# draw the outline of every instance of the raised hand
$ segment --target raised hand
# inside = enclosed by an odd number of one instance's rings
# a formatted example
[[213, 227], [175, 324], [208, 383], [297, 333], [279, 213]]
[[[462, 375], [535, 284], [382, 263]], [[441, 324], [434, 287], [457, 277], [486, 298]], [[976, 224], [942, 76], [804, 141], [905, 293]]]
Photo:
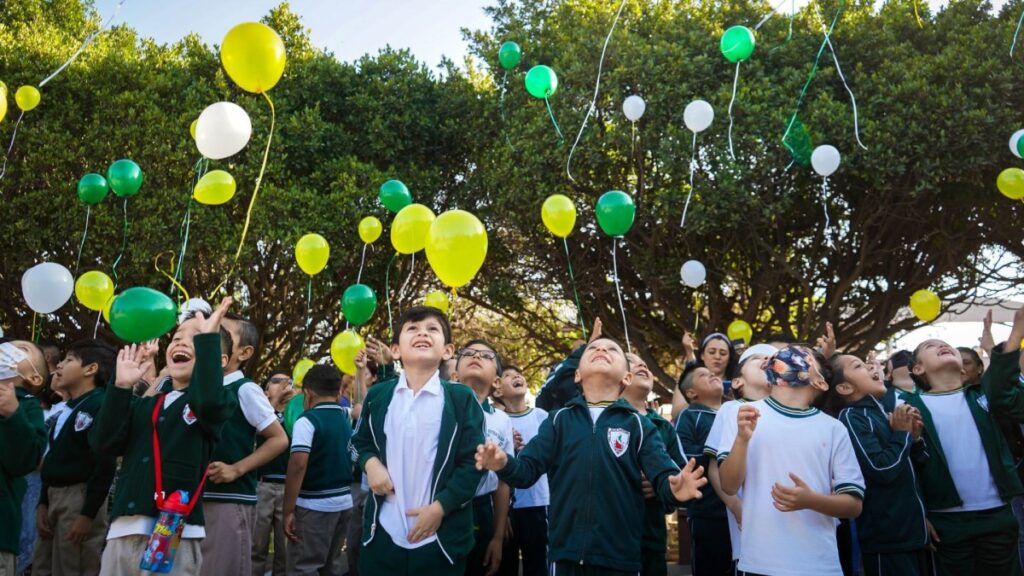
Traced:
[[588, 340], [588, 344], [602, 337], [602, 331], [603, 323], [599, 317], [595, 319], [591, 333]]
[[748, 405], [742, 405], [737, 412], [737, 438], [747, 441], [750, 440], [755, 429], [759, 418], [759, 412], [755, 407]]
[[979, 345], [986, 353], [990, 354], [995, 345], [994, 338], [992, 332], [992, 310], [988, 310], [983, 320], [983, 328], [982, 335], [979, 340]]
[[826, 322], [825, 329], [826, 327], [825, 334], [817, 339], [817, 347], [821, 349], [822, 353], [826, 358], [830, 358], [837, 350], [835, 334], [831, 322]]
[[132, 344], [124, 346], [118, 353], [116, 364], [115, 386], [120, 388], [131, 389], [152, 369], [152, 359], [146, 359], [146, 352], [143, 346]]
[[704, 466], [698, 466], [695, 459], [691, 458], [678, 474], [669, 477], [669, 483], [673, 496], [679, 501], [683, 502], [701, 498], [702, 496], [700, 489], [707, 484], [707, 479], [704, 475]]
[[779, 483], [775, 483], [772, 489], [773, 504], [779, 510], [783, 512], [790, 512], [809, 508], [810, 501], [815, 493], [801, 478], [790, 472], [789, 477], [796, 484], [792, 487], [785, 486]]
[[898, 431], [912, 433], [914, 426], [914, 420], [910, 412], [911, 406], [904, 404], [897, 406], [889, 416], [889, 420], [890, 426], [894, 431]]
[[196, 318], [200, 320], [199, 329], [199, 333], [215, 333], [219, 332], [221, 322], [233, 302], [233, 298], [230, 296], [223, 298], [219, 306], [207, 319], [201, 310], [196, 312]]
[[507, 454], [492, 441], [488, 441], [484, 444], [478, 445], [475, 457], [476, 465], [477, 470], [501, 471], [507, 464]]
[[683, 348], [683, 362], [685, 363], [695, 358], [695, 353], [696, 345], [695, 340], [692, 334], [685, 331], [681, 341]]
[[[1013, 324], [1008, 338], [1004, 346], [1004, 352], [1011, 352], [1020, 349], [1024, 338], [1024, 306], [1014, 312]], [[1024, 365], [1024, 358], [1021, 358], [1021, 364]]]

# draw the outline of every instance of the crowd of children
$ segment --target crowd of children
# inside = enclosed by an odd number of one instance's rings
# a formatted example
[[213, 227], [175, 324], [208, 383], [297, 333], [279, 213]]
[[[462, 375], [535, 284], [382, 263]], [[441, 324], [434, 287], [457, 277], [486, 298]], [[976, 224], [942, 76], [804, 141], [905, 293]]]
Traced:
[[[95, 337], [72, 342], [61, 357], [27, 340], [0, 341], [0, 576], [173, 574], [222, 576], [303, 575], [666, 575], [668, 544], [666, 515], [678, 513], [693, 575], [1021, 575], [1024, 511], [1024, 375], [1024, 310], [1016, 312], [1008, 340], [996, 345], [986, 325], [981, 354], [934, 339], [889, 356], [887, 364], [838, 352], [831, 327], [812, 347], [779, 336], [741, 349], [723, 333], [683, 339], [683, 364], [668, 419], [651, 404], [657, 382], [646, 360], [603, 334], [599, 319], [590, 337], [554, 368], [531, 407], [526, 376], [485, 339], [465, 338], [457, 348], [446, 315], [434, 308], [412, 307], [396, 320], [390, 345], [370, 338], [352, 378], [323, 363], [304, 374], [300, 398], [290, 370], [272, 370], [256, 382], [248, 377], [261, 338], [256, 325], [231, 313], [231, 298], [184, 315], [170, 337], [158, 372], [156, 342], [117, 348]], [[301, 413], [289, 421], [287, 412], [301, 401]], [[38, 472], [38, 496], [28, 489]]]

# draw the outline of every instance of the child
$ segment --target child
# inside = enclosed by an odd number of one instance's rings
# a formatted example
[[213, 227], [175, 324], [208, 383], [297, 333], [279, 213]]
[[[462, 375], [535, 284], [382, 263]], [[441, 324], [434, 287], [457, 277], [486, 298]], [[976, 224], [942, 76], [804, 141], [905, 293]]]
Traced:
[[476, 450], [477, 467], [498, 472], [499, 478], [514, 487], [529, 487], [547, 472], [552, 493], [549, 530], [549, 558], [555, 576], [597, 573], [635, 573], [640, 570], [644, 501], [641, 483], [645, 475], [665, 506], [678, 506], [683, 501], [701, 497], [699, 488], [707, 482], [693, 459], [681, 471], [666, 453], [665, 446], [651, 421], [642, 417], [619, 395], [632, 379], [626, 357], [617, 342], [602, 337], [587, 345], [581, 357], [575, 380], [582, 385], [583, 395], [571, 400], [542, 424], [537, 436], [515, 457], [510, 457], [491, 441]]
[[90, 445], [98, 453], [123, 458], [114, 495], [111, 522], [101, 563], [101, 575], [119, 576], [141, 573], [140, 562], [157, 520], [159, 503], [179, 490], [188, 492], [190, 510], [174, 562], [172, 574], [197, 575], [202, 561], [200, 542], [205, 534], [202, 507], [196, 506], [205, 481], [210, 457], [223, 425], [237, 408], [237, 400], [223, 385], [223, 369], [231, 352], [231, 337], [219, 324], [232, 301], [231, 297], [223, 299], [217, 310], [208, 318], [202, 313], [180, 324], [165, 352], [171, 382], [162, 383], [160, 394], [133, 399], [132, 388], [149, 368], [143, 349], [136, 345], [127, 346], [118, 353], [114, 388], [108, 390], [98, 416], [89, 434]]
[[349, 411], [338, 404], [342, 378], [336, 367], [318, 364], [309, 369], [304, 379], [304, 402], [306, 410], [294, 424], [283, 506], [285, 534], [290, 541], [287, 551], [288, 575], [313, 576], [319, 574], [342, 575], [334, 570], [341, 549], [352, 504], [350, 491], [351, 465], [348, 449], [351, 438]]
[[438, 379], [440, 363], [454, 353], [448, 320], [437, 308], [412, 307], [398, 319], [391, 348], [394, 358], [401, 361], [405, 370], [398, 379], [376, 383], [366, 394], [353, 442], [358, 454], [357, 464], [365, 471], [372, 495], [366, 500], [359, 570], [362, 575], [463, 575], [466, 557], [474, 545], [471, 501], [483, 475], [474, 468], [474, 452], [483, 439], [484, 413], [470, 388]]
[[[232, 348], [223, 376], [223, 386], [236, 400], [239, 408], [223, 426], [208, 469], [210, 483], [203, 495], [203, 509], [207, 534], [202, 543], [203, 561], [201, 575], [206, 576], [252, 576], [252, 538], [257, 500], [256, 487], [256, 469], [287, 450], [288, 438], [263, 390], [241, 372], [252, 356], [259, 341], [259, 333], [252, 323], [236, 315], [229, 315], [223, 321], [224, 327], [232, 337]], [[257, 435], [265, 440], [254, 450]]]
[[[566, 358], [552, 368], [536, 398], [536, 406], [549, 412], [553, 412], [563, 407], [571, 400], [580, 395], [579, 387], [574, 378], [575, 372], [578, 367], [580, 358], [588, 343], [578, 339], [573, 345], [573, 352]], [[596, 318], [590, 334], [589, 341], [591, 342], [600, 337], [602, 332], [602, 322], [600, 318]]]
[[769, 384], [764, 369], [765, 362], [779, 350], [770, 344], [758, 344], [748, 348], [741, 356], [732, 381], [732, 391], [740, 396], [721, 405], [705, 441], [704, 454], [709, 457], [708, 477], [710, 485], [726, 507], [733, 567], [739, 559], [741, 547], [740, 530], [740, 521], [742, 517], [742, 489], [735, 496], [722, 492], [717, 458], [718, 452], [730, 448], [721, 444], [722, 431], [726, 423], [735, 421], [736, 413], [741, 405], [763, 399], [769, 395]]
[[[641, 575], [646, 576], [665, 576], [667, 572], [667, 532], [665, 520], [666, 514], [672, 513], [674, 508], [664, 506], [656, 497], [650, 483], [645, 478], [642, 482], [645, 509], [641, 547]], [[637, 354], [627, 353], [627, 358], [629, 362], [632, 378], [631, 384], [624, 389], [622, 396], [636, 411], [651, 421], [666, 447], [669, 455], [677, 466], [684, 466], [686, 462], [681, 445], [672, 424], [652, 410], [647, 410], [647, 399], [653, 389], [654, 378], [645, 362]]]
[[892, 574], [912, 576], [927, 573], [926, 547], [928, 543], [928, 530], [911, 458], [913, 451], [923, 452], [923, 444], [919, 441], [923, 424], [913, 408], [904, 403], [891, 414], [886, 413], [881, 403], [887, 391], [881, 377], [873, 374], [868, 365], [855, 356], [839, 355], [830, 362], [833, 374], [830, 383], [830, 393], [839, 397], [845, 405], [838, 418], [847, 428], [866, 483], [866, 494], [861, 515], [857, 521], [857, 533], [861, 548], [865, 576]]
[[0, 343], [0, 574], [15, 574], [22, 521], [22, 502], [26, 489], [24, 476], [36, 470], [42, 457], [46, 442], [46, 430], [39, 402], [25, 391], [26, 387], [41, 388], [48, 378], [49, 374], [42, 351], [31, 342], [15, 340]]
[[36, 514], [38, 537], [34, 554], [34, 574], [96, 575], [100, 571], [100, 559], [107, 530], [107, 499], [116, 466], [114, 458], [96, 454], [88, 445], [88, 433], [103, 403], [105, 388], [115, 369], [116, 348], [96, 338], [74, 342], [53, 374], [51, 386], [68, 396], [67, 405], [49, 432], [49, 449], [45, 455], [41, 471], [43, 486]]
[[[258, 483], [257, 488], [256, 518], [254, 523], [252, 571], [252, 576], [263, 576], [268, 570], [266, 563], [271, 536], [273, 534], [273, 576], [284, 576], [287, 568], [286, 559], [287, 540], [284, 533], [283, 515], [284, 486], [290, 452], [285, 451], [257, 470]], [[263, 388], [280, 424], [283, 420], [283, 410], [294, 393], [290, 372], [286, 370], [275, 370], [264, 382]], [[266, 440], [260, 435], [257, 439], [257, 447]]]
[[[687, 517], [690, 530], [692, 556], [691, 561], [693, 576], [724, 575], [732, 570], [732, 555], [730, 545], [730, 537], [725, 505], [709, 483], [701, 490], [703, 497], [687, 506]], [[677, 418], [675, 429], [686, 457], [696, 459], [699, 465], [706, 466], [709, 459], [704, 452], [705, 443], [722, 402], [723, 388], [722, 379], [714, 375], [709, 368], [693, 365], [686, 369], [680, 381], [679, 388], [689, 405]]]
[[[515, 490], [513, 506], [511, 513], [511, 534], [506, 540], [500, 572], [501, 576], [518, 576], [520, 572], [520, 553], [522, 557], [522, 575], [527, 576], [538, 576], [547, 573], [547, 507], [551, 501], [546, 474], [529, 488]], [[495, 396], [500, 398], [512, 423], [513, 431], [520, 433], [523, 443], [529, 443], [537, 434], [542, 423], [549, 415], [540, 408], [530, 408], [526, 403], [527, 384], [521, 370], [515, 366], [503, 365], [500, 384], [495, 391]]]
[[845, 429], [838, 421], [811, 406], [828, 388], [822, 363], [805, 348], [790, 345], [768, 361], [767, 374], [772, 387], [769, 397], [739, 406], [736, 420], [724, 423], [720, 444], [732, 448], [718, 453], [721, 488], [726, 494], [736, 495], [741, 487], [743, 491], [740, 539], [742, 549], [737, 569], [750, 573], [821, 576], [842, 574], [837, 544], [835, 518], [852, 518], [859, 515], [864, 492], [862, 476]]
[[[466, 561], [466, 576], [481, 576], [495, 573], [500, 566], [510, 503], [511, 493], [508, 484], [499, 481], [495, 473], [487, 472], [481, 481], [473, 501], [474, 534], [475, 544]], [[472, 389], [484, 412], [485, 437], [509, 453], [514, 453], [511, 419], [503, 412], [496, 410], [487, 399], [500, 381], [501, 365], [500, 356], [489, 343], [483, 340], [471, 340], [457, 354], [455, 380], [467, 385]]]

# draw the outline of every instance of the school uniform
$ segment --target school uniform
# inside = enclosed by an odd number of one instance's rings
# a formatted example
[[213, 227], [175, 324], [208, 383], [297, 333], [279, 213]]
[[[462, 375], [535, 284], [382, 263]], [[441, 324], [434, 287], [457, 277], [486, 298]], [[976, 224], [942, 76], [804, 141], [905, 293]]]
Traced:
[[[107, 529], [107, 499], [116, 467], [115, 458], [98, 454], [89, 447], [88, 434], [102, 406], [106, 391], [102, 388], [96, 388], [68, 402], [49, 432], [49, 448], [44, 458], [41, 470], [42, 488], [39, 504], [47, 506], [47, 520], [54, 537], [47, 538], [40, 534], [36, 541], [33, 563], [33, 574], [44, 576], [51, 574], [84, 575], [99, 574], [100, 560]], [[92, 520], [89, 534], [83, 544], [72, 544], [66, 540], [67, 533], [80, 515]]]
[[26, 483], [23, 477], [36, 469], [42, 457], [46, 442], [46, 431], [41, 408], [37, 399], [20, 388], [14, 388], [19, 407], [8, 417], [0, 417], [0, 574], [15, 574], [22, 519], [21, 505], [26, 489]]
[[[721, 441], [724, 426], [724, 422], [730, 421], [735, 422], [739, 407], [751, 401], [742, 398], [726, 402], [721, 405], [718, 411], [706, 438], [703, 452], [708, 458], [717, 460], [718, 453], [731, 451], [731, 445], [723, 445]], [[734, 570], [741, 553], [741, 542], [739, 524], [733, 512], [726, 506], [726, 517], [728, 526], [732, 563]], [[742, 501], [742, 486], [735, 496]]]
[[295, 507], [297, 541], [287, 547], [288, 574], [298, 576], [330, 575], [341, 576], [341, 571], [336, 563], [340, 553], [352, 504], [350, 485], [352, 480], [349, 447], [351, 437], [350, 410], [342, 407], [335, 402], [320, 402], [308, 410], [294, 423], [290, 453], [308, 453], [307, 465]]
[[[510, 514], [511, 534], [506, 540], [499, 572], [500, 576], [519, 576], [521, 563], [523, 576], [544, 576], [547, 572], [547, 535], [548, 529], [547, 516], [550, 494], [547, 477], [545, 474], [538, 481], [528, 488], [518, 488], [513, 490], [513, 502]], [[549, 413], [539, 408], [530, 408], [521, 413], [507, 413], [511, 420], [513, 429], [521, 435], [524, 445], [529, 443], [536, 436], [543, 421], [547, 419]]]
[[[674, 512], [675, 507], [667, 507], [656, 498], [652, 498], [644, 500], [644, 520], [641, 549], [641, 576], [663, 576], [667, 574], [667, 538], [666, 515]], [[683, 448], [672, 424], [653, 410], [647, 410], [646, 418], [651, 421], [666, 447], [668, 454], [678, 467], [685, 466], [687, 459], [683, 453]]]
[[914, 442], [909, 432], [892, 430], [883, 403], [871, 396], [867, 396], [840, 411], [839, 419], [848, 430], [852, 444], [866, 482], [866, 494], [861, 515], [856, 520], [856, 530], [862, 553], [864, 576], [899, 575], [910, 576], [927, 573], [927, 560], [926, 549], [929, 538], [926, 522], [924, 505], [919, 492], [913, 461], [928, 459], [923, 440]]
[[[440, 380], [436, 372], [417, 394], [410, 389], [404, 374], [396, 381], [377, 383], [367, 393], [353, 439], [358, 465], [365, 471], [365, 463], [375, 456], [386, 466], [395, 488], [395, 494], [385, 497], [369, 494], [365, 504], [362, 544], [359, 561], [359, 572], [366, 575], [462, 575], [466, 557], [474, 545], [472, 501], [483, 473], [475, 469], [475, 449], [484, 441], [484, 415], [472, 389], [463, 385]], [[437, 500], [446, 513], [436, 533], [416, 543], [409, 542], [407, 536], [417, 518], [405, 516], [407, 510], [428, 505]]]
[[[115, 490], [106, 547], [103, 552], [101, 575], [139, 574], [140, 559], [157, 519], [153, 416], [154, 410], [160, 402], [155, 430], [159, 441], [163, 492], [168, 497], [177, 490], [187, 491], [192, 502], [196, 497], [223, 425], [237, 408], [237, 398], [224, 387], [221, 360], [220, 334], [205, 333], [194, 336], [195, 359], [190, 385], [182, 390], [174, 390], [169, 379], [163, 383], [160, 394], [150, 397], [134, 398], [131, 389], [113, 387], [107, 391], [103, 404], [89, 434], [90, 445], [99, 454], [123, 457]], [[198, 574], [202, 560], [200, 541], [205, 536], [203, 507], [196, 505], [188, 516], [172, 574]]]
[[1000, 353], [994, 351], [990, 365], [981, 385], [937, 393], [903, 394], [900, 399], [920, 410], [924, 424], [923, 437], [929, 449], [929, 458], [918, 466], [917, 470], [927, 514], [940, 538], [934, 556], [937, 574], [963, 575], [1020, 574], [1021, 568], [1017, 554], [1017, 523], [1008, 503], [1015, 497], [1024, 494], [1024, 488], [1014, 468], [1013, 459], [992, 412], [1001, 413], [1018, 420], [1024, 412], [1024, 403], [1017, 380], [1019, 351]]
[[641, 488], [642, 475], [650, 481], [663, 506], [680, 506], [669, 487], [669, 476], [677, 473], [679, 468], [666, 453], [665, 445], [652, 422], [641, 416], [625, 399], [591, 406], [579, 395], [545, 420], [535, 438], [497, 474], [500, 479], [517, 488], [529, 487], [547, 472], [551, 494], [551, 505], [549, 509], [549, 560], [552, 572], [558, 575], [578, 573], [582, 565], [587, 573], [616, 574], [635, 574], [640, 570], [644, 519], [644, 500]]
[[[287, 543], [283, 526], [283, 506], [285, 479], [290, 451], [286, 450], [270, 461], [257, 469], [257, 494], [256, 515], [253, 536], [252, 571], [253, 576], [263, 576], [272, 568], [266, 565], [270, 542], [272, 537], [274, 550], [272, 570], [273, 576], [284, 576], [287, 569], [286, 555]], [[257, 449], [266, 440], [259, 435], [256, 440]], [[283, 414], [275, 413], [278, 422], [283, 424]]]
[[[687, 517], [691, 538], [691, 564], [693, 576], [728, 575], [732, 569], [732, 557], [729, 528], [724, 504], [709, 482], [701, 488], [702, 498], [687, 504]], [[693, 458], [706, 469], [710, 460], [703, 449], [716, 417], [717, 411], [703, 404], [693, 403], [677, 417], [675, 430], [686, 459]]]
[[[494, 518], [494, 494], [498, 486], [497, 475], [493, 472], [486, 472], [481, 479], [473, 500], [474, 546], [467, 558], [465, 576], [484, 576], [486, 572], [483, 562], [486, 555], [486, 551], [495, 533]], [[502, 411], [496, 410], [487, 399], [481, 405], [484, 415], [484, 423], [485, 439], [493, 442], [509, 455], [514, 455], [513, 431], [510, 418]]]
[[575, 372], [586, 346], [579, 347], [551, 370], [536, 398], [536, 406], [551, 413], [565, 406], [570, 400], [581, 395], [579, 386], [575, 381]]

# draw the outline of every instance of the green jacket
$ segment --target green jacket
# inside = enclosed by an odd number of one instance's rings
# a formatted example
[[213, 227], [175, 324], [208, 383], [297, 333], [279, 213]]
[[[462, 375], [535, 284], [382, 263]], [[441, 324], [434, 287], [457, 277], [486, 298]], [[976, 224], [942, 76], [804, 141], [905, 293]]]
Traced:
[[50, 435], [50, 447], [44, 459], [41, 470], [42, 487], [39, 505], [48, 505], [48, 487], [63, 487], [86, 483], [86, 495], [80, 514], [93, 519], [108, 497], [117, 462], [111, 456], [98, 454], [89, 446], [88, 434], [102, 406], [105, 395], [105, 388], [98, 388], [68, 402], [67, 409], [72, 410], [57, 436]]
[[547, 472], [551, 494], [549, 513], [549, 562], [568, 561], [622, 571], [639, 571], [641, 567], [641, 527], [644, 521], [644, 500], [641, 488], [642, 474], [650, 481], [663, 504], [667, 506], [680, 506], [669, 488], [669, 477], [680, 469], [670, 458], [660, 435], [651, 420], [640, 416], [629, 403], [621, 399], [607, 406], [595, 423], [583, 396], [577, 396], [543, 422], [538, 433], [516, 457], [510, 457], [507, 465], [497, 476], [514, 488], [527, 488]]
[[[665, 516], [675, 510], [674, 506], [666, 506], [657, 497], [645, 499], [644, 522], [642, 541], [642, 548], [646, 550], [661, 551], [667, 550], [667, 532]], [[654, 425], [664, 444], [670, 457], [679, 466], [685, 466], [686, 461], [679, 440], [672, 423], [662, 417], [652, 410], [648, 410], [646, 416]]]
[[40, 463], [46, 444], [46, 428], [38, 400], [20, 388], [16, 388], [15, 393], [19, 403], [18, 407], [8, 418], [0, 417], [0, 551], [17, 555], [19, 550], [19, 538], [22, 520], [21, 505], [26, 489], [24, 477], [34, 471]]
[[[250, 424], [244, 413], [238, 400], [240, 387], [253, 381], [244, 376], [223, 387], [229, 391], [239, 406], [221, 428], [219, 438], [210, 461], [219, 461], [231, 464], [239, 462], [253, 453], [259, 436], [255, 427]], [[229, 483], [208, 483], [204, 489], [203, 500], [207, 502], [236, 503], [256, 506], [256, 495], [257, 471], [253, 469]]]
[[840, 411], [839, 419], [847, 429], [865, 480], [866, 487], [862, 513], [857, 519], [857, 532], [862, 549], [869, 553], [890, 553], [922, 550], [928, 543], [928, 533], [923, 502], [920, 495], [913, 462], [925, 463], [927, 456], [923, 441], [913, 442], [909, 433], [892, 430], [882, 403], [870, 395]]
[[[1016, 472], [1013, 459], [1005, 440], [990, 410], [1013, 417], [1024, 414], [1024, 405], [1017, 379], [1019, 350], [1007, 353], [994, 353], [988, 370], [985, 374], [981, 386], [967, 387], [963, 392], [978, 430], [994, 482], [1002, 499], [1008, 503], [1015, 496], [1024, 495], [1024, 487]], [[922, 399], [923, 394], [902, 394], [901, 398], [921, 412], [924, 423], [923, 437], [929, 449], [929, 458], [917, 467], [925, 504], [928, 510], [940, 510], [960, 506], [962, 501], [956, 489], [931, 415]]]
[[572, 399], [580, 396], [580, 389], [575, 380], [575, 372], [578, 367], [580, 359], [586, 346], [580, 346], [561, 362], [552, 369], [544, 383], [536, 399], [536, 406], [550, 413], [562, 408]]
[[[433, 465], [431, 499], [439, 502], [445, 512], [445, 516], [436, 534], [438, 543], [446, 557], [454, 564], [456, 558], [465, 557], [474, 546], [473, 519], [471, 502], [483, 473], [475, 468], [476, 447], [484, 442], [484, 415], [473, 391], [462, 384], [441, 381], [444, 399], [444, 406], [440, 425], [437, 455]], [[388, 409], [399, 380], [388, 380], [373, 385], [367, 392], [352, 440], [357, 465], [364, 471], [366, 462], [375, 456], [387, 467], [387, 440], [384, 427]], [[371, 492], [365, 503], [363, 526], [363, 546], [369, 544], [374, 538], [378, 523], [382, 498]]]
[[[195, 499], [197, 488], [209, 462], [223, 425], [237, 408], [237, 399], [224, 387], [221, 365], [220, 336], [216, 333], [205, 333], [194, 336], [195, 359], [190, 384], [177, 399], [161, 411], [157, 424], [162, 458], [163, 491], [168, 498], [177, 489], [187, 491], [191, 499]], [[89, 437], [90, 445], [99, 453], [123, 457], [110, 517], [137, 515], [156, 517], [158, 513], [155, 503], [155, 474], [153, 458], [152, 415], [156, 402], [164, 402], [164, 395], [134, 398], [130, 389], [110, 387]], [[203, 525], [202, 506], [196, 505], [186, 522], [195, 525]]]
[[[710, 457], [704, 451], [706, 441], [716, 416], [718, 412], [702, 404], [692, 404], [677, 417], [675, 430], [682, 447], [685, 458], [694, 458], [701, 467], [708, 469]], [[709, 482], [701, 489], [702, 498], [687, 504], [688, 516], [712, 518], [725, 518], [726, 509], [724, 504]]]

